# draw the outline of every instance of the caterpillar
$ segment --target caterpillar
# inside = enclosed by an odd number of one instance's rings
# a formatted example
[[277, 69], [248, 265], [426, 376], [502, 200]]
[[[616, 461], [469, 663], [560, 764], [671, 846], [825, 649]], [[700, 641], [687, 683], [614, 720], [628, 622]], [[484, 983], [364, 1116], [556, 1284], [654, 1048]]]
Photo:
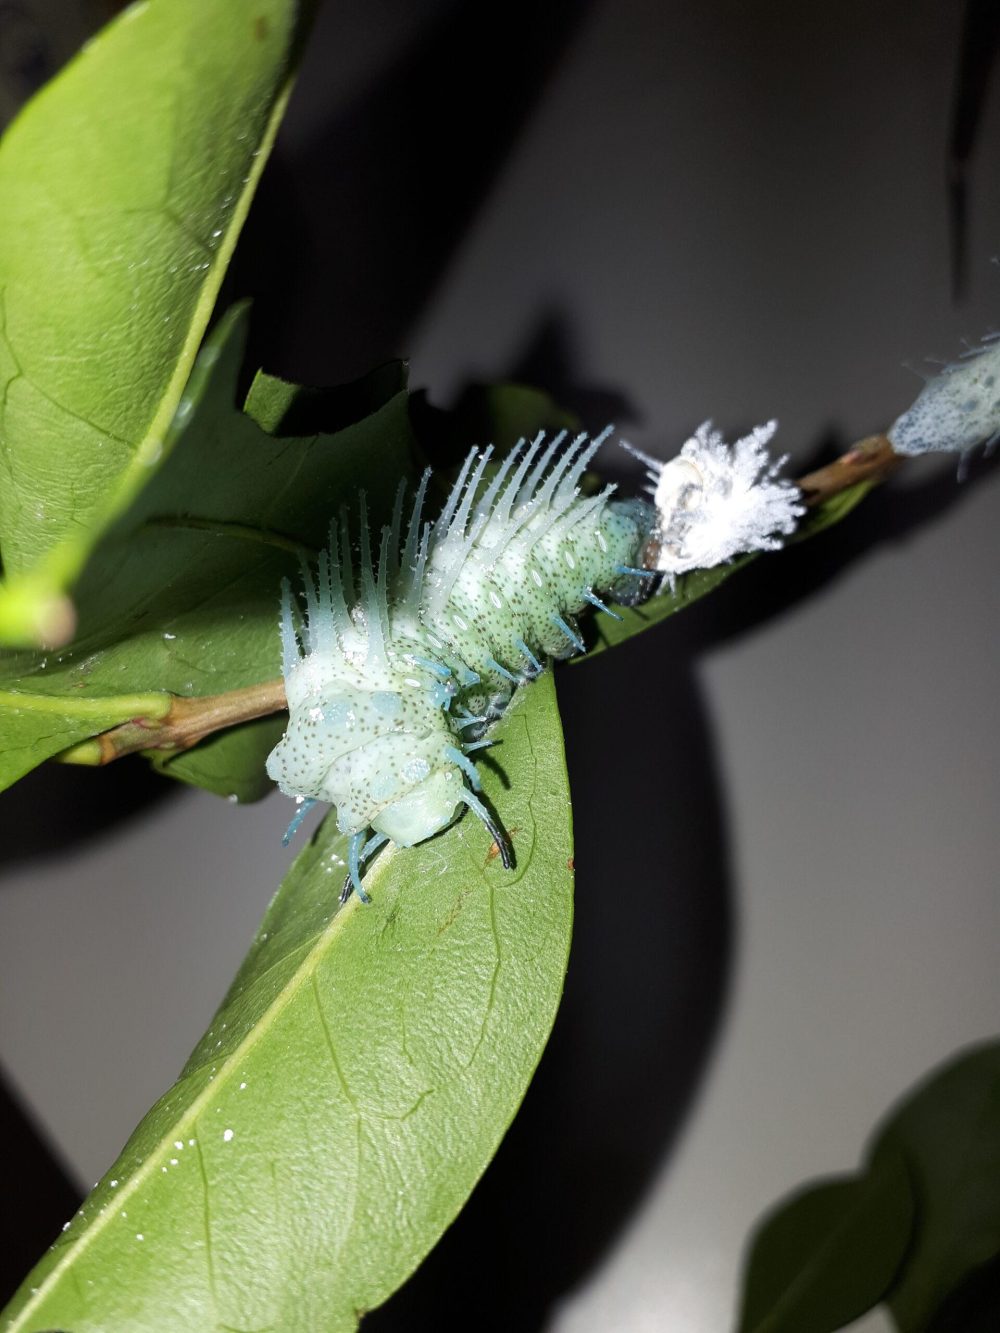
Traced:
[[[605, 600], [636, 605], [689, 565], [692, 534], [702, 534], [697, 551], [713, 555], [704, 539], [721, 510], [739, 514], [737, 550], [771, 547], [802, 511], [794, 487], [776, 480], [765, 450], [774, 422], [729, 449], [706, 424], [671, 465], [646, 457], [654, 500], [613, 498], [613, 485], [590, 497], [580, 494], [581, 477], [612, 428], [589, 440], [585, 433], [566, 443], [568, 433], [522, 441], [496, 465], [492, 447], [470, 450], [436, 520], [425, 519], [430, 469], [420, 479], [404, 529], [405, 483], [399, 487], [390, 522], [382, 528], [376, 556], [362, 496], [356, 560], [346, 511], [331, 524], [329, 546], [314, 569], [303, 567], [304, 611], [286, 579], [281, 588], [280, 632], [289, 724], [265, 765], [270, 778], [300, 803], [285, 840], [317, 800], [336, 806], [338, 829], [349, 837], [345, 899], [353, 889], [367, 903], [360, 866], [386, 840], [407, 847], [435, 835], [467, 808], [485, 824], [507, 869], [514, 863], [508, 841], [482, 798], [473, 753], [491, 743], [485, 733], [506, 709], [516, 688], [538, 676], [548, 661], [585, 651], [578, 618], [587, 609], [618, 616]], [[745, 520], [756, 504], [757, 524]]]
[[887, 435], [896, 453], [910, 456], [933, 451], [956, 451], [965, 456], [981, 443], [989, 453], [1000, 440], [1000, 334], [988, 334], [979, 345], [968, 347], [958, 361], [946, 366], [926, 383], [916, 400], [889, 428]]

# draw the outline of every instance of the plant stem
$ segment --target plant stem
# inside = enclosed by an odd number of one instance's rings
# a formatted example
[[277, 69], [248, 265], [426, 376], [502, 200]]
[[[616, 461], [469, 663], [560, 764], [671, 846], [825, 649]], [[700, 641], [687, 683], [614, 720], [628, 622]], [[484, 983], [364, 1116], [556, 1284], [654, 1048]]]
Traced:
[[171, 695], [168, 710], [160, 717], [138, 716], [61, 753], [58, 757], [62, 762], [101, 766], [134, 752], [152, 750], [187, 750], [216, 731], [280, 711], [286, 707], [284, 682], [279, 679], [215, 695], [187, 698]]
[[796, 484], [802, 492], [806, 505], [812, 508], [857, 484], [866, 481], [877, 483], [889, 476], [904, 460], [895, 454], [886, 435], [872, 435], [858, 442], [832, 463], [799, 479]]
[[[154, 750], [186, 750], [219, 730], [283, 710], [287, 706], [283, 681], [279, 679], [219, 694], [189, 698], [164, 696], [171, 699], [168, 710], [161, 716], [138, 716], [58, 755], [62, 762], [102, 766], [132, 752]], [[903, 462], [884, 435], [873, 435], [858, 442], [834, 462], [801, 478], [797, 483], [810, 509], [861, 482], [881, 482]]]

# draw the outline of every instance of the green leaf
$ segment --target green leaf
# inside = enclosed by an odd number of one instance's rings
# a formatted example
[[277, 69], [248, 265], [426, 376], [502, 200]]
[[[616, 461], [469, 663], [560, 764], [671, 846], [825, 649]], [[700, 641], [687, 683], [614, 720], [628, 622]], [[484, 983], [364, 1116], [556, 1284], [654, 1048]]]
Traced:
[[877, 483], [870, 481], [862, 481], [833, 496], [809, 511], [796, 531], [789, 539], [788, 545], [793, 545], [816, 535], [837, 524], [849, 515], [871, 491]]
[[100, 533], [148, 481], [169, 450], [169, 431], [204, 331], [285, 104], [301, 25], [294, 0], [149, 0], [133, 5], [99, 34], [21, 113], [0, 143], [0, 380], [0, 546], [7, 583], [0, 586], [0, 642], [65, 641], [72, 615], [63, 591], [75, 580]]
[[628, 607], [610, 603], [622, 620], [617, 621], [608, 616], [596, 616], [593, 622], [593, 636], [585, 656], [573, 659], [578, 663], [621, 643], [668, 618], [708, 594], [756, 557], [748, 554], [729, 563], [704, 570], [697, 570], [677, 577], [673, 589], [666, 588], [641, 606]]
[[868, 1173], [811, 1186], [786, 1203], [759, 1227], [749, 1256], [739, 1333], [832, 1333], [877, 1305], [889, 1287], [907, 1247], [913, 1220], [913, 1198], [902, 1157], [885, 1153]]
[[274, 789], [265, 771], [264, 759], [281, 737], [287, 725], [287, 715], [282, 713], [253, 720], [214, 734], [189, 750], [173, 754], [151, 751], [146, 752], [154, 767], [169, 777], [242, 803], [256, 802]]
[[261, 370], [257, 372], [244, 405], [245, 412], [269, 435], [282, 437], [298, 437], [333, 433], [359, 421], [376, 411], [396, 394], [407, 389], [407, 369], [405, 361], [393, 361], [377, 368], [357, 381], [328, 388], [315, 388], [296, 385]]
[[[614, 608], [622, 618], [619, 622], [605, 616], [595, 617], [593, 639], [585, 656], [574, 659], [578, 663], [622, 642], [670, 617], [713, 591], [759, 556], [752, 554], [739, 557], [730, 563], [703, 570], [697, 570], [677, 577], [673, 590], [666, 589], [639, 607], [624, 607], [614, 603]], [[872, 488], [872, 482], [862, 482], [833, 497], [809, 512], [794, 535], [787, 544], [791, 545], [818, 535], [847, 516]]]
[[918, 1194], [919, 1212], [913, 1247], [888, 1302], [901, 1333], [924, 1333], [948, 1299], [1000, 1258], [1000, 1043], [990, 1043], [961, 1056], [912, 1094], [882, 1130], [876, 1150], [904, 1153]]
[[[86, 696], [67, 698], [31, 690], [29, 680], [16, 678], [11, 682], [17, 689], [0, 689], [0, 716], [3, 740], [0, 752], [0, 791], [51, 756], [87, 738], [138, 716], [154, 718], [165, 715], [169, 707], [169, 697], [158, 693]], [[43, 671], [43, 659], [37, 666]]]
[[749, 1258], [740, 1333], [824, 1333], [842, 1326], [882, 1300], [889, 1305], [900, 1333], [967, 1333], [996, 1326], [1000, 1301], [1000, 1043], [994, 1041], [965, 1053], [917, 1088], [886, 1118], [868, 1155], [868, 1169], [854, 1178], [813, 1186], [784, 1204], [760, 1227]]
[[498, 1145], [520, 1102], [547, 1039], [561, 992], [571, 931], [572, 897], [570, 806], [554, 687], [550, 672], [522, 692], [499, 726], [497, 755], [510, 785], [487, 768], [484, 789], [512, 836], [518, 867], [505, 872], [484, 828], [470, 815], [430, 842], [380, 855], [365, 879], [373, 904], [337, 907], [345, 847], [330, 818], [292, 866], [221, 1009], [174, 1087], [155, 1105], [73, 1221], [24, 1284], [9, 1311], [9, 1333], [61, 1329], [82, 1333], [150, 1329], [165, 1333], [217, 1328], [344, 1333], [403, 1282], [454, 1217]]
[[[406, 391], [393, 392], [372, 414], [328, 435], [272, 440], [234, 402], [245, 337], [246, 309], [236, 308], [219, 323], [200, 356], [185, 395], [191, 406], [167, 460], [133, 505], [104, 536], [78, 582], [79, 632], [70, 648], [47, 654], [0, 652], [1, 789], [53, 754], [116, 723], [138, 716], [163, 716], [172, 696], [207, 695], [271, 680], [281, 674], [276, 608], [281, 577], [298, 575], [299, 553], [326, 545], [329, 521], [341, 502], [353, 503], [360, 487], [367, 489], [369, 511], [377, 521], [389, 511], [400, 478], [411, 474], [413, 445]], [[274, 732], [268, 725], [248, 724], [186, 756], [163, 757], [160, 766], [170, 775], [243, 798], [262, 791], [261, 768]], [[370, 402], [399, 382], [394, 379], [373, 387]]]

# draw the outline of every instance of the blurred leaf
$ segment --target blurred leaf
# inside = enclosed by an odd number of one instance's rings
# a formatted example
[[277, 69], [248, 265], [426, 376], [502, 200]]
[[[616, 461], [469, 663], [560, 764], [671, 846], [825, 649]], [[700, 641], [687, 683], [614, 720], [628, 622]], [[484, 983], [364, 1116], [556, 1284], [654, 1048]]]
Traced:
[[[964, 1054], [912, 1093], [883, 1129], [875, 1148], [904, 1153], [913, 1179], [919, 1207], [914, 1244], [890, 1297], [889, 1306], [902, 1333], [924, 1333], [953, 1292], [1000, 1258], [1000, 1043], [991, 1043]], [[993, 1292], [998, 1291], [994, 1274]]]
[[[605, 615], [595, 616], [593, 633], [586, 656], [573, 659], [578, 663], [622, 642], [670, 617], [710, 593], [753, 560], [758, 559], [757, 553], [738, 557], [730, 563], [705, 570], [697, 570], [677, 577], [673, 591], [668, 588], [638, 607], [624, 607], [614, 603], [614, 608], [622, 618], [620, 622]], [[789, 546], [817, 535], [845, 518], [870, 491], [872, 483], [864, 481], [824, 502], [806, 515], [796, 533], [786, 542]]]
[[65, 641], [73, 621], [63, 590], [76, 578], [100, 533], [148, 481], [168, 452], [170, 428], [208, 319], [287, 99], [300, 22], [295, 0], [150, 0], [132, 6], [108, 26], [21, 112], [0, 143], [0, 375], [4, 388], [0, 438], [0, 546], [7, 583], [0, 585], [0, 642]]
[[[329, 435], [277, 440], [266, 435], [233, 403], [245, 336], [246, 310], [237, 308], [220, 321], [201, 354], [185, 395], [191, 407], [168, 459], [125, 515], [105, 534], [78, 583], [80, 623], [77, 639], [60, 653], [0, 652], [0, 790], [63, 748], [132, 717], [164, 714], [171, 695], [210, 695], [280, 676], [277, 604], [281, 577], [298, 575], [299, 551], [325, 546], [330, 517], [364, 485], [375, 521], [389, 511], [400, 478], [410, 474], [413, 445], [405, 391], [396, 392], [369, 416]], [[261, 769], [274, 728], [252, 722], [208, 743], [206, 750], [158, 760], [164, 772], [226, 794], [261, 794]]]
[[913, 1199], [905, 1167], [900, 1156], [884, 1154], [867, 1174], [810, 1186], [786, 1203], [759, 1227], [749, 1254], [739, 1333], [832, 1333], [877, 1305], [889, 1287], [908, 1244], [913, 1220]]
[[509, 784], [486, 768], [484, 787], [513, 839], [518, 869], [505, 872], [482, 826], [468, 815], [445, 833], [408, 850], [381, 854], [365, 879], [373, 904], [337, 907], [345, 846], [330, 817], [296, 861], [264, 919], [260, 932], [217, 1016], [174, 1087], [150, 1111], [115, 1164], [14, 1298], [9, 1333], [61, 1328], [80, 1333], [149, 1329], [162, 1333], [218, 1328], [344, 1333], [402, 1283], [452, 1220], [494, 1152], [527, 1087], [550, 1031], [561, 991], [570, 940], [572, 888], [569, 796], [552, 677], [550, 672], [519, 695], [498, 728], [498, 754]]
[[1000, 1255], [981, 1267], [972, 1270], [948, 1295], [927, 1326], [926, 1333], [995, 1333], [1000, 1326]]
[[992, 1042], [963, 1054], [916, 1089], [886, 1118], [869, 1153], [867, 1170], [855, 1177], [810, 1187], [779, 1207], [759, 1228], [748, 1258], [741, 1333], [823, 1333], [842, 1327], [880, 1301], [887, 1302], [901, 1333], [979, 1333], [1000, 1325], [1000, 1043]]

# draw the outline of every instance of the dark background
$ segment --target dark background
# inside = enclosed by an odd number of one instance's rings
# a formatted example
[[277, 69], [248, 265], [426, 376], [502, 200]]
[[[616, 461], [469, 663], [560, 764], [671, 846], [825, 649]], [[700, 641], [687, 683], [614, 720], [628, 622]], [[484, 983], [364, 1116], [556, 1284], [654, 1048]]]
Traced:
[[[946, 468], [918, 468], [817, 544], [762, 562], [705, 603], [626, 648], [559, 675], [577, 832], [578, 922], [566, 996], [549, 1049], [519, 1117], [469, 1206], [415, 1279], [365, 1324], [374, 1330], [721, 1329], [732, 1311], [741, 1244], [762, 1208], [807, 1176], [851, 1166], [881, 1109], [929, 1066], [998, 1026], [996, 703], [996, 470], [980, 463], [962, 488]], [[733, 433], [775, 414], [798, 471], [888, 423], [920, 387], [902, 362], [952, 354], [997, 322], [1000, 99], [990, 85], [996, 5], [617, 2], [570, 0], [505, 6], [328, 0], [235, 264], [229, 288], [255, 295], [253, 362], [305, 383], [341, 382], [394, 355], [412, 355], [413, 381], [447, 404], [472, 380], [514, 378], [544, 386], [595, 430], [613, 419], [638, 446], [668, 456], [706, 415]], [[1, 1048], [12, 1082], [1, 1132], [18, 1203], [1, 1260], [15, 1283], [195, 1043], [281, 871], [282, 803], [236, 812], [124, 763], [103, 774], [45, 769], [5, 797], [0, 872]], [[60, 59], [101, 6], [0, 5], [0, 36], [11, 99]], [[635, 485], [627, 460], [607, 450], [607, 470]]]

